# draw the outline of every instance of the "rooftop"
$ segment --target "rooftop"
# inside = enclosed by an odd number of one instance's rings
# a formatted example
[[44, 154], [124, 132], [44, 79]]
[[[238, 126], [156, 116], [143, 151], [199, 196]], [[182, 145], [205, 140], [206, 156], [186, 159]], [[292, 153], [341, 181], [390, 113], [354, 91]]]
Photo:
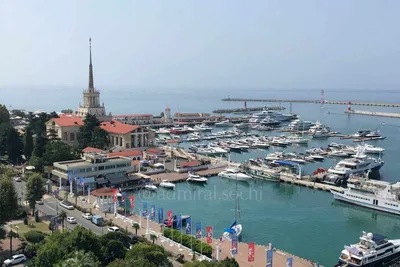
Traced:
[[161, 150], [157, 148], [148, 148], [146, 151], [147, 154], [160, 154], [161, 152]]
[[54, 121], [57, 124], [62, 127], [75, 126], [83, 126], [83, 122], [81, 118], [77, 116], [67, 115], [60, 115], [60, 117], [58, 118], [54, 118], [50, 119], [50, 121]]
[[134, 125], [130, 125], [124, 124], [118, 121], [112, 121], [110, 122], [101, 122], [100, 127], [106, 131], [110, 133], [119, 134], [126, 134], [131, 132], [139, 128], [140, 128], [140, 126]]
[[142, 151], [140, 150], [130, 150], [128, 151], [117, 152], [109, 153], [108, 156], [111, 157], [118, 156], [129, 157], [133, 157], [142, 156]]
[[152, 114], [125, 114], [123, 115], [115, 115], [114, 114], [113, 119], [115, 118], [130, 117], [149, 117], [154, 115]]
[[104, 151], [100, 149], [91, 147], [87, 147], [83, 149], [82, 152], [87, 153], [95, 152], [96, 153], [104, 153]]
[[191, 161], [187, 162], [184, 162], [178, 163], [179, 166], [184, 167], [191, 167], [200, 166], [201, 164], [201, 162], [199, 161]]

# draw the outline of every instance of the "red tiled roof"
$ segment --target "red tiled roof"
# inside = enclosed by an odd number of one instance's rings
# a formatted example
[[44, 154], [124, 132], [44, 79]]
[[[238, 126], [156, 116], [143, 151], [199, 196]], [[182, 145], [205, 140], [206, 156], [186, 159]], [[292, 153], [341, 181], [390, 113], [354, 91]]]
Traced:
[[113, 121], [109, 122], [101, 122], [100, 127], [109, 133], [120, 134], [126, 134], [140, 128], [140, 126], [134, 125], [123, 124], [123, 123], [116, 121]]
[[161, 150], [156, 148], [148, 148], [146, 151], [147, 154], [160, 154], [161, 152]]
[[60, 117], [58, 118], [52, 118], [51, 121], [53, 121], [57, 124], [62, 127], [65, 126], [83, 126], [83, 121], [80, 117], [76, 116], [60, 115]]
[[136, 166], [140, 165], [140, 161], [136, 160], [134, 160], [131, 162], [131, 166]]
[[113, 115], [113, 120], [114, 118], [129, 117], [140, 117], [149, 116], [153, 116], [153, 114], [125, 114], [123, 115]]
[[142, 156], [142, 151], [140, 150], [130, 150], [128, 151], [116, 152], [110, 153], [109, 152], [108, 157], [113, 157], [117, 156], [130, 157]]
[[187, 162], [184, 162], [178, 163], [179, 166], [184, 167], [191, 167], [200, 166], [201, 164], [201, 162], [199, 161], [191, 161]]
[[111, 188], [109, 188], [105, 187], [107, 188], [102, 188], [96, 189], [92, 191], [91, 190], [91, 195], [96, 196], [112, 196], [113, 194], [113, 190], [115, 189]]
[[91, 153], [89, 152], [103, 153], [104, 151], [100, 149], [91, 147], [87, 147], [83, 149], [82, 152]]

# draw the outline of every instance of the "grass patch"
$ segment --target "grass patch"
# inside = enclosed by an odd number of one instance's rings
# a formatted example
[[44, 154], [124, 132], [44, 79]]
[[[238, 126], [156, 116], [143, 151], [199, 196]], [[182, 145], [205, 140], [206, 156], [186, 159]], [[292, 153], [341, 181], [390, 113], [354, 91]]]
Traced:
[[[29, 227], [29, 226], [22, 223], [15, 225], [12, 226], [13, 230], [14, 231], [19, 233], [18, 234], [21, 236], [26, 233], [32, 230], [49, 234], [51, 234], [51, 231], [47, 228], [49, 227], [47, 223], [41, 222], [30, 221], [30, 223], [33, 223], [34, 227]], [[18, 226], [18, 231], [17, 230], [16, 226]]]

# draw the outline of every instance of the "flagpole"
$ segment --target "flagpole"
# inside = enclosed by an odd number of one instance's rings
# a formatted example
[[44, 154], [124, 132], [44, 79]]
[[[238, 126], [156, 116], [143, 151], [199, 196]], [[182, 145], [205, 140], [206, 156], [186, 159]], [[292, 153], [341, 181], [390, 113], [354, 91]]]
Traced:
[[124, 194], [125, 192], [124, 200], [125, 204], [124, 202], [125, 206], [125, 218], [127, 215], [126, 208], [127, 210], [126, 204], [127, 202], [126, 198], [127, 196], [125, 191]]
[[191, 242], [191, 249], [193, 254], [193, 248], [192, 243], [193, 239], [192, 230], [193, 227], [191, 226], [193, 226], [192, 221], [191, 219], [190, 224], [191, 222], [190, 228]]
[[[203, 242], [201, 240], [202, 236], [202, 229], [201, 230], [200, 232], [201, 232], [200, 242], [201, 241], [201, 254], [200, 252], [201, 256], [203, 256], [202, 249], [202, 244]], [[201, 223], [200, 221], [201, 228], [202, 228], [202, 221]]]
[[180, 222], [181, 220], [180, 224], [181, 228], [180, 226], [181, 235], [181, 239], [180, 242], [182, 245], [182, 224], [183, 220], [182, 219], [182, 214], [180, 217]]

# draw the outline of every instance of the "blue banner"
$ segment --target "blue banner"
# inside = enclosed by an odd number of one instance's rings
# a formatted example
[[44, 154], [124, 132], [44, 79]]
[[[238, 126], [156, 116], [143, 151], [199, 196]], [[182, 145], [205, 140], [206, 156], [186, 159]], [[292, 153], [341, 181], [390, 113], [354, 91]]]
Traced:
[[201, 222], [197, 222], [196, 225], [196, 236], [194, 236], [198, 239], [202, 237], [202, 227]]
[[182, 224], [182, 219], [181, 215], [177, 215], [176, 218], [176, 227], [177, 229], [181, 228]]
[[68, 179], [68, 181], [71, 182], [72, 180], [72, 171], [70, 171], [67, 173]]
[[85, 182], [83, 177], [81, 177], [79, 178], [80, 182], [80, 184], [83, 188], [85, 183]]
[[272, 267], [273, 259], [273, 250], [271, 247], [271, 249], [266, 251], [266, 256], [267, 260], [266, 267]]
[[147, 202], [143, 202], [143, 207], [142, 216], [147, 216]]
[[163, 208], [159, 208], [158, 211], [158, 221], [160, 224], [163, 223]]
[[287, 258], [286, 265], [285, 267], [292, 267], [293, 262], [293, 258], [291, 257], [292, 258]]
[[236, 255], [238, 252], [238, 239], [236, 234], [233, 234], [232, 237], [232, 255]]
[[191, 235], [191, 227], [192, 229], [191, 222], [191, 217], [190, 217], [186, 219], [186, 229], [185, 233], [189, 235]]
[[152, 205], [151, 208], [151, 220], [154, 220], [155, 218], [155, 205]]

